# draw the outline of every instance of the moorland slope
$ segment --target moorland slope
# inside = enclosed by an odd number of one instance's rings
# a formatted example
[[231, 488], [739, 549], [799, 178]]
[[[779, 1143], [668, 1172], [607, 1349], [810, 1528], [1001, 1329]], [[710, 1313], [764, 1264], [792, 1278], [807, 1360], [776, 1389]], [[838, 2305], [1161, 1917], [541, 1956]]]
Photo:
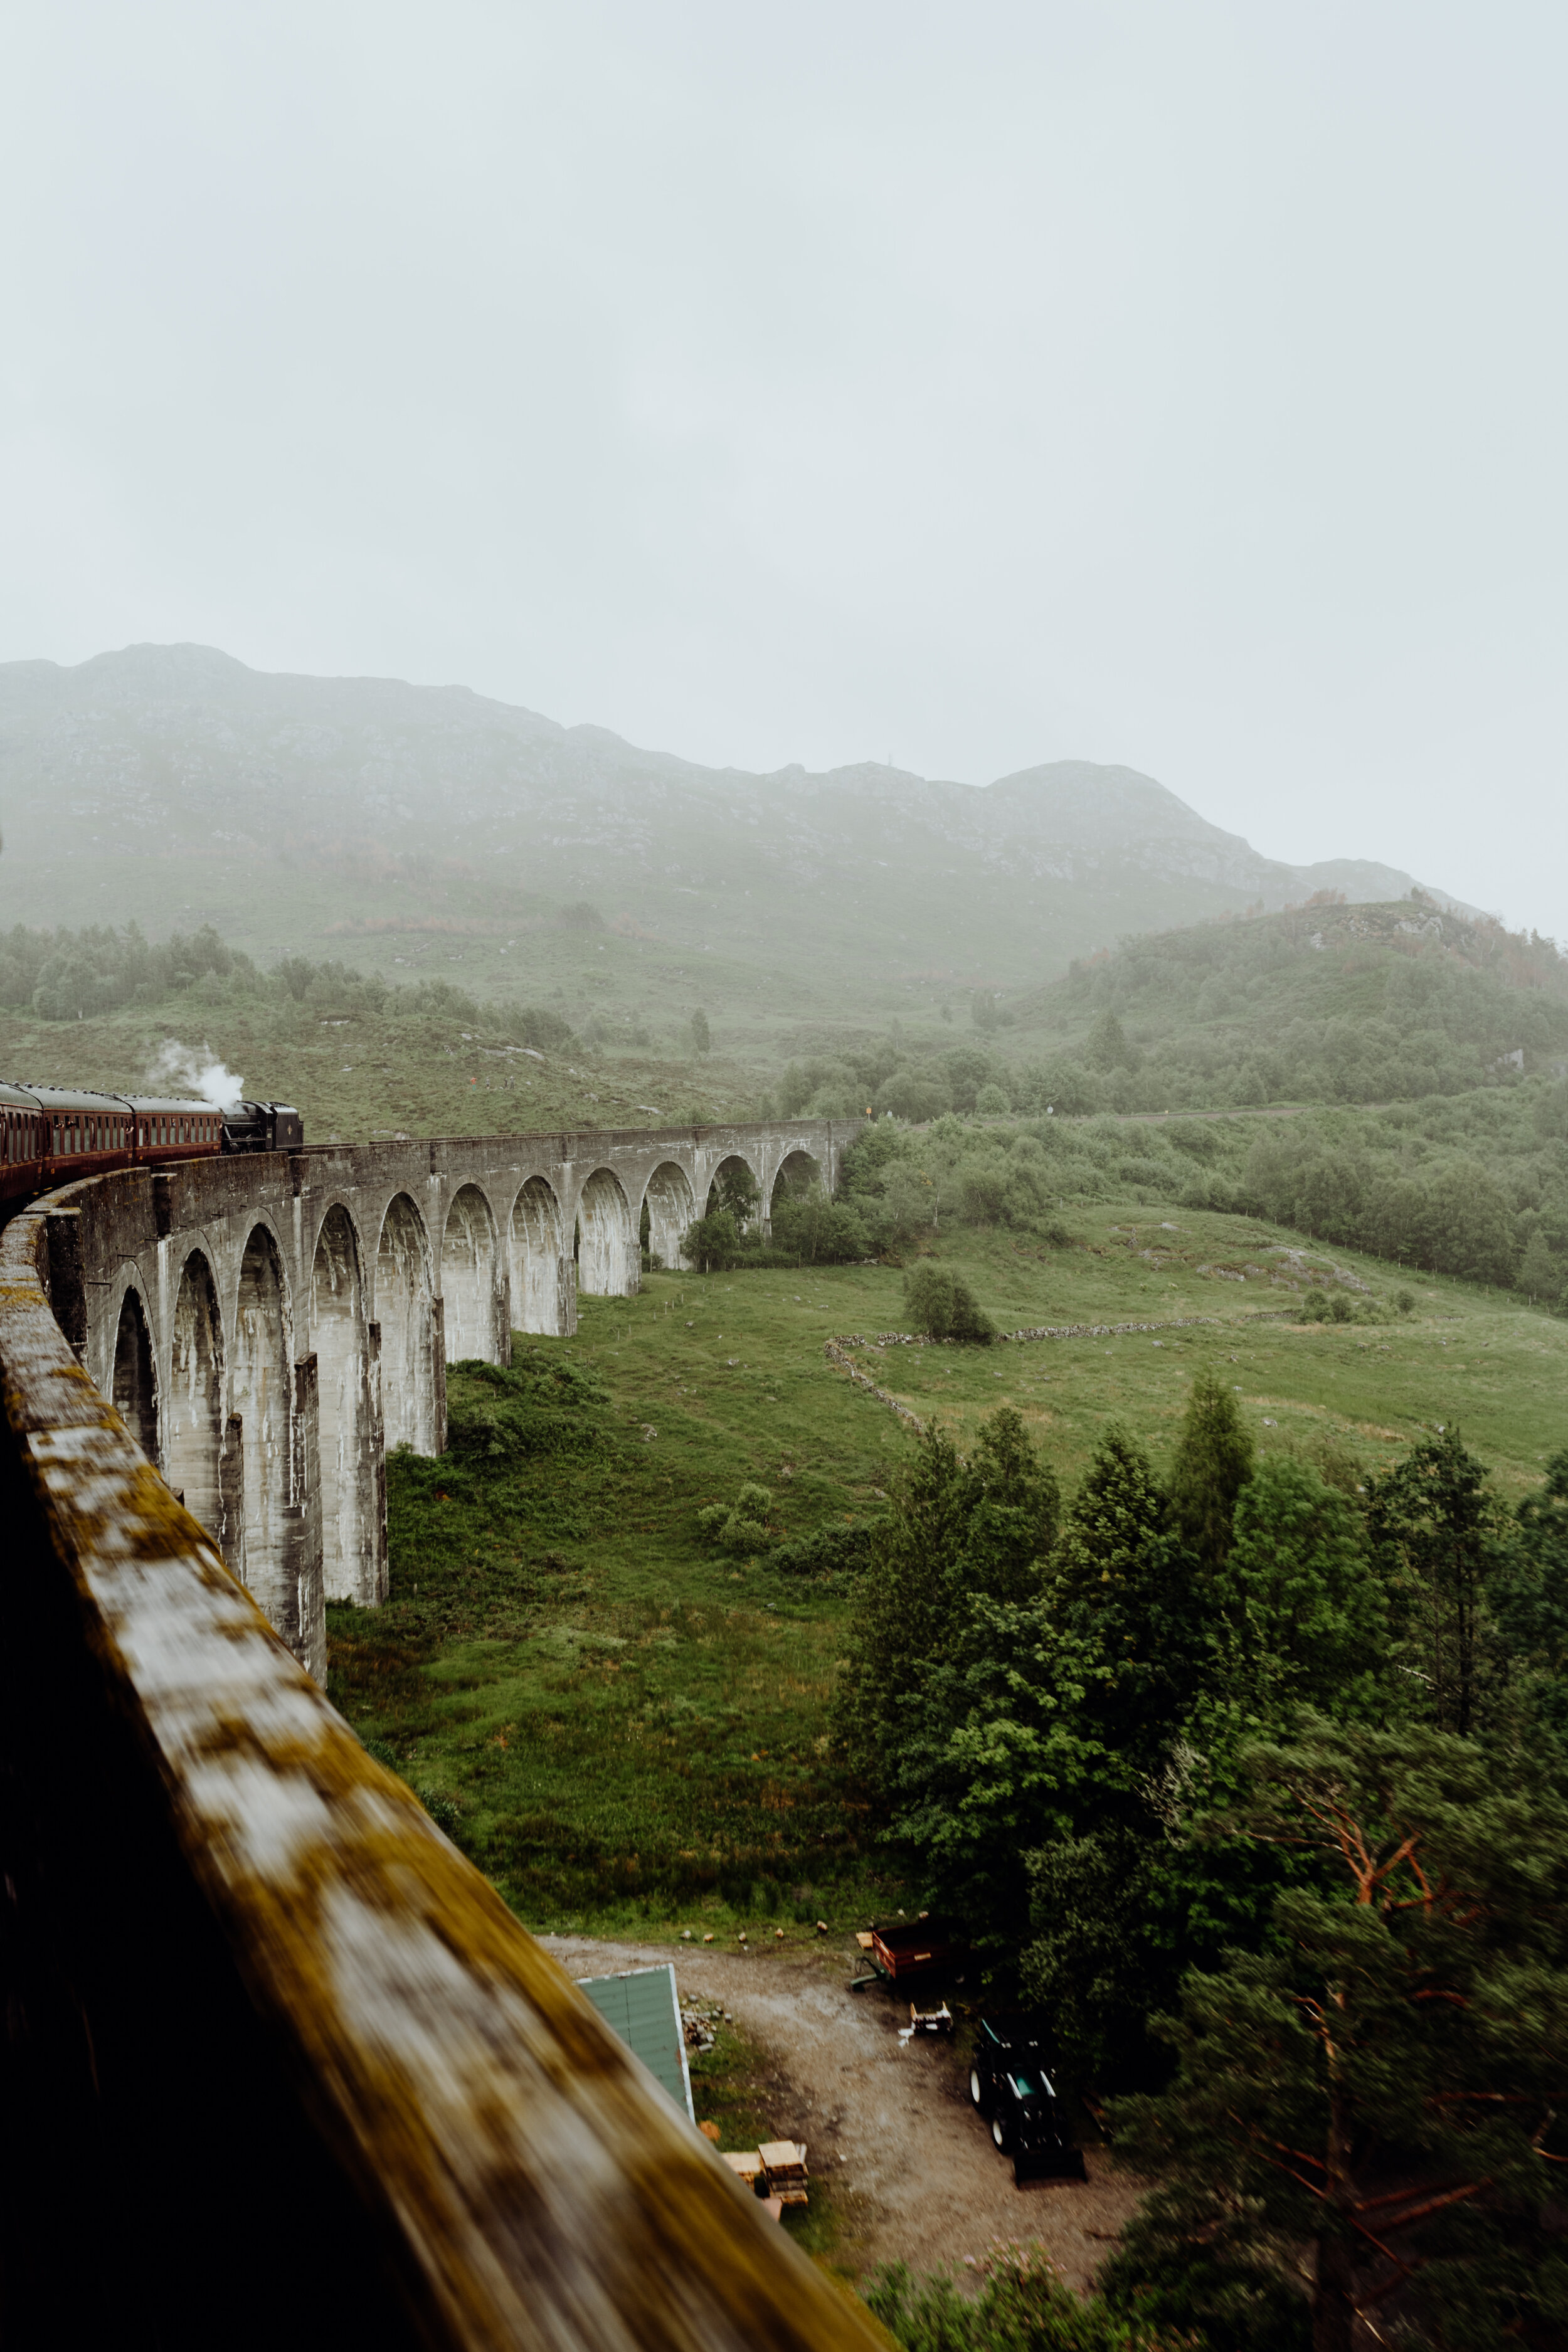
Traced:
[[979, 789], [866, 762], [813, 774], [795, 765], [769, 775], [710, 769], [448, 686], [261, 674], [212, 647], [142, 646], [100, 656], [71, 669], [40, 660], [0, 665], [0, 922], [79, 923], [89, 914], [138, 919], [155, 937], [208, 920], [249, 952], [344, 953], [382, 971], [459, 971], [468, 988], [557, 982], [562, 909], [588, 899], [616, 932], [644, 943], [646, 982], [748, 999], [758, 1017], [833, 1014], [846, 993], [882, 1013], [917, 1008], [953, 986], [1019, 988], [1046, 980], [1116, 937], [1342, 889], [1352, 899], [1389, 898], [1412, 887], [1408, 874], [1351, 859], [1299, 868], [1267, 858], [1134, 770], [1070, 761], [1031, 768]]

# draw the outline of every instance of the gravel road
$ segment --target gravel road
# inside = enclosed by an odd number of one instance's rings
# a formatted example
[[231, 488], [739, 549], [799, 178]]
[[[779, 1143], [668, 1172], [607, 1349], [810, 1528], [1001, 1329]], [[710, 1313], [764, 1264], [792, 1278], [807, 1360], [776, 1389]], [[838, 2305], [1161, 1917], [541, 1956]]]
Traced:
[[1040, 2180], [1015, 2188], [1010, 2162], [996, 2152], [971, 2102], [952, 2043], [921, 2037], [905, 2046], [896, 2037], [909, 2012], [886, 1988], [847, 1990], [860, 1956], [837, 1937], [816, 1947], [760, 1945], [750, 1956], [696, 1945], [643, 1947], [576, 1937], [545, 1936], [539, 1939], [575, 1978], [675, 1960], [679, 1993], [718, 2002], [770, 2062], [767, 2086], [774, 2134], [805, 2141], [813, 2176], [828, 2177], [844, 2231], [833, 2259], [863, 2273], [897, 2260], [922, 2273], [982, 2258], [997, 2242], [1039, 2242], [1072, 2286], [1083, 2290], [1138, 2200], [1139, 2185], [1111, 2172], [1101, 2150], [1087, 2150], [1088, 2183]]

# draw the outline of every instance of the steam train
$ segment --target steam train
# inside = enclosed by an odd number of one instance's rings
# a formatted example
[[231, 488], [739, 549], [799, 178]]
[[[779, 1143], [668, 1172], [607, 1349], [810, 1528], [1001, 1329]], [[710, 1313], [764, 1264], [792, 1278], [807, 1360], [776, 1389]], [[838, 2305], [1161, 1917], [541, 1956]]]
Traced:
[[173, 1097], [132, 1097], [0, 1081], [0, 1209], [75, 1179], [130, 1167], [157, 1166], [216, 1154], [296, 1149], [303, 1145], [303, 1122], [296, 1108], [278, 1103], [243, 1102], [232, 1110], [220, 1110], [209, 1102]]

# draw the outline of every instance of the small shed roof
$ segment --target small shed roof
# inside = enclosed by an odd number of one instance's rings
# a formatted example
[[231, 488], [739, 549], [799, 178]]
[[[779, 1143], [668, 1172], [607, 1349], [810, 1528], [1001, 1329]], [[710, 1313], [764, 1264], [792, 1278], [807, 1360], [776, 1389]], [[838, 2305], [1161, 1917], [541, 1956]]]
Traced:
[[668, 1964], [579, 1980], [580, 1987], [603, 2017], [654, 2075], [674, 2103], [694, 2123], [695, 2119], [673, 1964]]

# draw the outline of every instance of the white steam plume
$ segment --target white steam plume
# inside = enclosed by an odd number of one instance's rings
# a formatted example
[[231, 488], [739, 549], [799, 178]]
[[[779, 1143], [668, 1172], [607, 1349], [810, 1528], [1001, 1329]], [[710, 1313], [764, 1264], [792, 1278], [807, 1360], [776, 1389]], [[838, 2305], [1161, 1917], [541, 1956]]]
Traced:
[[199, 1055], [177, 1041], [168, 1039], [159, 1050], [152, 1063], [150, 1082], [156, 1086], [166, 1085], [169, 1090], [189, 1092], [226, 1112], [237, 1108], [243, 1096], [243, 1079], [213, 1056], [205, 1044]]

